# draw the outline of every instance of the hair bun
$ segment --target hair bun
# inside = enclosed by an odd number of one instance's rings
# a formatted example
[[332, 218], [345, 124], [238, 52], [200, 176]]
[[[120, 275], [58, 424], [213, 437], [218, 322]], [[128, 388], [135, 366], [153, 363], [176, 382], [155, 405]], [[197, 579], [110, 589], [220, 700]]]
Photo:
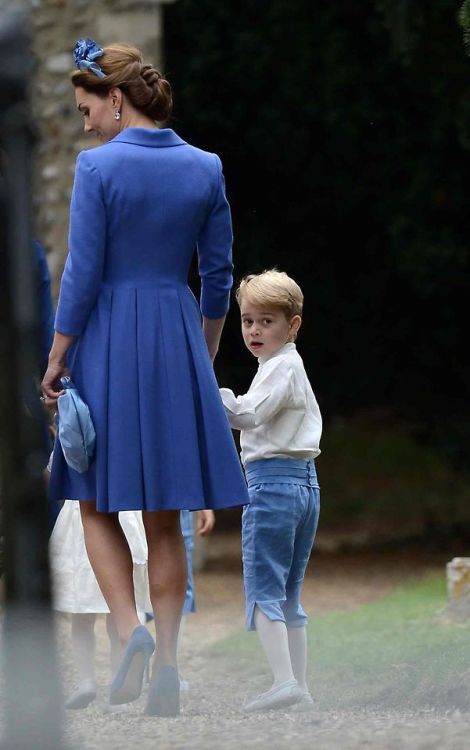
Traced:
[[151, 87], [155, 86], [162, 77], [160, 73], [151, 65], [143, 65], [141, 71], [141, 75], [146, 84]]
[[147, 64], [142, 66], [141, 71], [141, 77], [147, 86], [151, 91], [148, 104], [148, 110], [152, 117], [159, 121], [165, 121], [171, 113], [172, 103], [171, 88], [169, 83], [158, 70], [151, 65]]
[[143, 63], [142, 54], [139, 50], [126, 44], [117, 43], [105, 47], [100, 58], [100, 65], [105, 75], [102, 80], [90, 71], [75, 71], [72, 75], [72, 81], [75, 86], [83, 86], [87, 91], [107, 93], [114, 86], [121, 88], [133, 106], [155, 121], [162, 122], [166, 121], [172, 112], [172, 96], [170, 84], [153, 65]]

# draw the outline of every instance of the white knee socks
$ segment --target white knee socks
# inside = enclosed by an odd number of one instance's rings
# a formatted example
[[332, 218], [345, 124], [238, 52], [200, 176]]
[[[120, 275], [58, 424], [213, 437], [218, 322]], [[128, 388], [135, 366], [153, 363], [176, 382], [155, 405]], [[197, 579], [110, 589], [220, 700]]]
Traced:
[[294, 678], [289, 649], [288, 632], [285, 623], [281, 621], [271, 621], [256, 605], [254, 616], [255, 626], [262, 645], [273, 673], [274, 680], [273, 687]]
[[300, 627], [287, 629], [290, 656], [294, 675], [299, 685], [303, 692], [308, 692], [306, 680], [307, 658], [307, 648], [306, 627]]
[[79, 686], [84, 680], [87, 684], [95, 680], [95, 636], [94, 632], [95, 620], [95, 615], [91, 614], [74, 614], [71, 616], [72, 622], [71, 628], [72, 642], [72, 649], [74, 664], [77, 670]]
[[274, 676], [274, 686], [291, 679], [295, 678], [303, 692], [309, 692], [306, 681], [307, 659], [307, 640], [305, 627], [293, 628], [287, 628], [283, 621], [271, 621], [259, 608], [255, 607], [254, 621], [256, 629]]

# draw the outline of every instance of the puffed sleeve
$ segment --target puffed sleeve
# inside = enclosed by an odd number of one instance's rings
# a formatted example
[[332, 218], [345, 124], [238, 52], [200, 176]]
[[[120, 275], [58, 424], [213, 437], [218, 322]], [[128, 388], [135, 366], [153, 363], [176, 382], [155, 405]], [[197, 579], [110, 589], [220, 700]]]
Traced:
[[223, 317], [227, 312], [229, 307], [230, 291], [233, 283], [232, 246], [233, 239], [230, 209], [225, 193], [225, 186], [220, 159], [213, 154], [216, 161], [217, 173], [217, 181], [214, 199], [208, 216], [198, 239], [197, 248], [199, 264], [199, 274], [201, 278], [201, 312], [205, 317], [213, 319]]
[[246, 394], [236, 397], [230, 389], [220, 388], [220, 393], [227, 417], [231, 427], [240, 430], [251, 430], [269, 421], [283, 408], [289, 405], [292, 394], [293, 370], [281, 360], [270, 366], [258, 381], [254, 382]]
[[102, 278], [106, 240], [106, 213], [100, 176], [96, 168], [92, 163], [88, 152], [81, 152], [77, 160], [70, 212], [69, 251], [61, 281], [60, 294], [55, 323], [55, 330], [66, 335], [77, 336], [81, 334], [96, 300]]

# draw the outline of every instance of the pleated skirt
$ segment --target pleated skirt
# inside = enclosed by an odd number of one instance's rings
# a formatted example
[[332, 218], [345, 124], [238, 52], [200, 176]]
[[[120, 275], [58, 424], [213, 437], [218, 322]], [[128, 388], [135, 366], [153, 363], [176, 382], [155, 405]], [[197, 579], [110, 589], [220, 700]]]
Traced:
[[225, 415], [212, 365], [203, 336], [199, 307], [189, 288], [182, 284], [163, 284], [158, 286], [103, 286], [85, 329], [70, 352], [69, 364], [75, 385], [89, 407], [97, 435], [95, 459], [87, 472], [80, 474], [66, 466], [58, 441], [54, 450], [50, 486], [51, 497], [56, 499], [95, 500], [98, 511], [148, 510], [215, 509], [244, 505], [249, 502], [245, 481], [229, 425]]

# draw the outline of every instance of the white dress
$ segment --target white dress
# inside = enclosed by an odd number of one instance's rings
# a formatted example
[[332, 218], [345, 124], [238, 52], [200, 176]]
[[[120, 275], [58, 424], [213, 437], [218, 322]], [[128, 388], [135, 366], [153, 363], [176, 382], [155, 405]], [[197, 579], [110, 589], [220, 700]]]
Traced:
[[[108, 613], [109, 609], [102, 594], [90, 564], [85, 547], [83, 527], [80, 512], [80, 505], [78, 501], [66, 500], [54, 525], [49, 544], [49, 554], [52, 580], [53, 608], [58, 611], [69, 613]], [[131, 550], [134, 566], [134, 582], [137, 609], [142, 612], [152, 612], [152, 607], [149, 598], [147, 570], [147, 544], [141, 514], [137, 511], [121, 511], [118, 516]]]

